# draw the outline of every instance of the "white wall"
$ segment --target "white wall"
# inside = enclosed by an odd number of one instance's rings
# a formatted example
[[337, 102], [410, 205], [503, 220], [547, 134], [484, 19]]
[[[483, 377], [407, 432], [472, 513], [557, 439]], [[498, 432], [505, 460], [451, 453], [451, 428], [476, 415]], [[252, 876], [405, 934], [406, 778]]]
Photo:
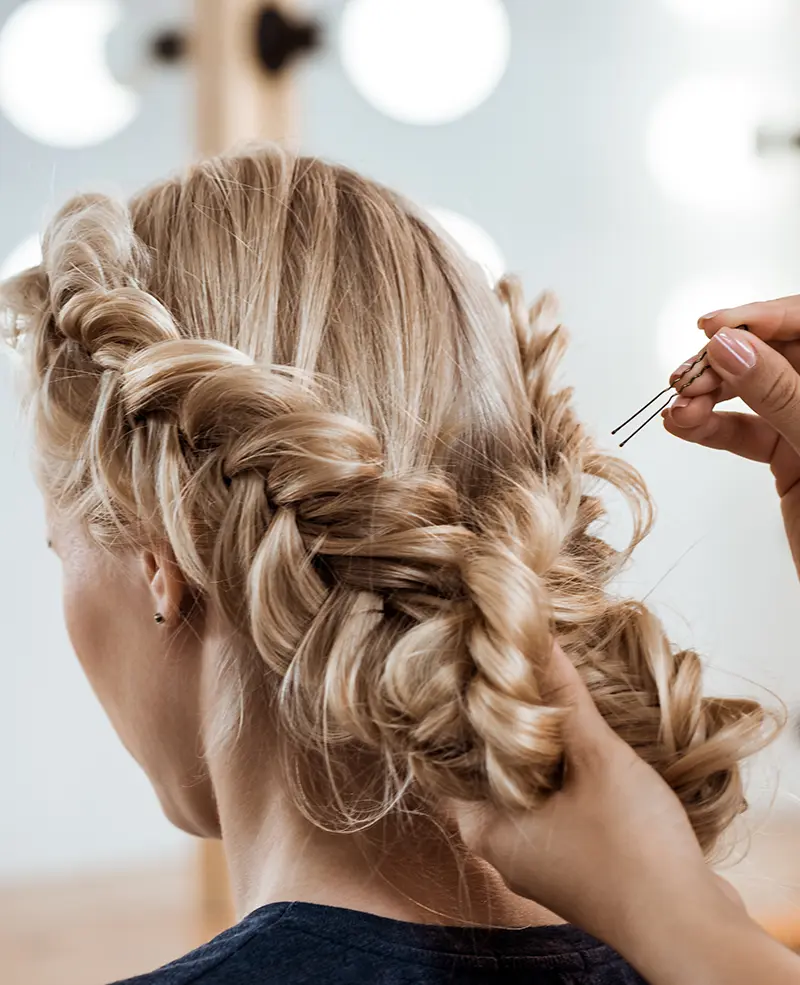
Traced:
[[2, 766], [2, 808], [0, 812], [0, 871], [4, 878], [128, 860], [181, 849], [187, 840], [165, 822], [144, 775], [118, 742], [71, 651], [61, 617], [59, 561], [47, 548], [39, 494], [29, 475], [27, 446], [17, 420], [7, 362], [3, 359], [0, 389], [0, 457], [3, 479], [0, 495], [3, 516], [0, 591], [2, 602], [2, 691], [0, 695], [0, 762]]
[[[0, 778], [0, 879], [14, 879], [24, 875], [130, 862], [188, 850], [192, 842], [166, 822], [144, 775], [118, 741], [83, 676], [62, 626], [59, 561], [47, 550], [40, 497], [29, 474], [27, 442], [18, 413], [9, 360], [0, 354]], [[93, 148], [58, 149], [35, 142], [15, 129], [0, 113], [0, 262], [19, 243], [41, 229], [48, 215], [76, 190], [99, 190], [125, 194], [185, 163], [191, 152], [189, 81], [184, 72], [153, 72], [138, 64], [136, 54], [154, 25], [179, 18], [185, 5], [181, 0], [135, 0], [112, 38], [115, 60], [142, 86], [141, 112], [126, 130]], [[0, 0], [0, 29], [17, 2]]]

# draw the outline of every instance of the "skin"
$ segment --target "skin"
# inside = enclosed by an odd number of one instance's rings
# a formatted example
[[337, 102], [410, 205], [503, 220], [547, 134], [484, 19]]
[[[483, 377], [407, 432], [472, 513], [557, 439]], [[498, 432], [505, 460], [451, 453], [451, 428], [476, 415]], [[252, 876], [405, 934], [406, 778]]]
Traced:
[[[246, 724], [234, 750], [222, 756], [208, 740], [217, 671], [225, 635], [213, 611], [190, 593], [168, 551], [110, 554], [90, 539], [79, 522], [48, 509], [48, 538], [62, 563], [64, 612], [70, 639], [86, 675], [124, 745], [147, 774], [169, 821], [195, 836], [223, 839], [236, 909], [239, 917], [269, 902], [296, 900], [346, 907], [406, 921], [517, 927], [564, 922], [542, 905], [514, 894], [488, 862], [463, 852], [458, 856], [440, 826], [416, 820], [413, 839], [396, 821], [381, 823], [366, 837], [327, 834], [310, 825], [294, 807], [284, 789], [275, 761], [275, 738], [268, 718]], [[156, 611], [165, 617], [162, 625], [154, 621]]]

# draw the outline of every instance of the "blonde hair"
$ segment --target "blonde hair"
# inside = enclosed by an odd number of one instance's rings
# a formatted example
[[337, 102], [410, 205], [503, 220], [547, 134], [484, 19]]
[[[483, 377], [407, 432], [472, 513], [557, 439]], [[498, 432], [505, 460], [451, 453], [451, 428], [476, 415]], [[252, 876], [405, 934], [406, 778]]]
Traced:
[[764, 741], [764, 713], [756, 702], [702, 696], [700, 658], [692, 651], [674, 652], [656, 618], [640, 603], [614, 597], [606, 589], [631, 550], [615, 551], [593, 531], [605, 512], [588, 485], [602, 479], [629, 498], [635, 518], [632, 547], [650, 527], [650, 504], [641, 478], [629, 465], [600, 451], [571, 409], [570, 392], [553, 386], [566, 338], [547, 295], [527, 310], [519, 283], [506, 277], [493, 293], [482, 272], [401, 197], [346, 169], [268, 147], [205, 161], [122, 205], [103, 196], [75, 197], [51, 222], [44, 239], [42, 264], [7, 282], [3, 299], [29, 363], [41, 478], [49, 497], [84, 518], [99, 541], [110, 546], [169, 543], [190, 587], [221, 613], [234, 639], [220, 686], [220, 717], [252, 714], [254, 694], [267, 692], [285, 745], [287, 782], [302, 810], [319, 826], [354, 831], [417, 798], [432, 805], [441, 797], [485, 798], [514, 809], [537, 805], [562, 782], [562, 710], [543, 703], [539, 680], [555, 635], [584, 678], [602, 715], [676, 790], [706, 851], [744, 805], [738, 761]]

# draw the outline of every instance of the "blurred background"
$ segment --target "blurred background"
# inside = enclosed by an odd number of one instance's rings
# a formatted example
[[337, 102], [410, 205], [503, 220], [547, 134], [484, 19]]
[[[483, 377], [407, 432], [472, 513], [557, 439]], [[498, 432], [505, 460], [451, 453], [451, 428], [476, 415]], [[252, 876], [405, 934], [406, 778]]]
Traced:
[[[800, 291], [800, 5], [789, 0], [301, 0], [280, 5], [242, 0], [0, 0], [0, 277], [37, 262], [40, 229], [71, 193], [90, 189], [126, 195], [196, 157], [251, 138], [269, 138], [352, 166], [424, 203], [494, 278], [505, 269], [521, 274], [531, 295], [546, 287], [557, 291], [574, 341], [564, 370], [584, 417], [610, 448], [610, 430], [659, 389], [671, 370], [701, 347], [696, 317], [713, 308]], [[231, 920], [219, 854], [170, 828], [140, 770], [119, 744], [74, 660], [61, 619], [58, 561], [46, 550], [40, 499], [29, 474], [26, 438], [15, 403], [12, 360], [2, 359], [0, 377], [0, 978], [7, 985], [95, 985], [153, 968], [205, 940]], [[643, 471], [659, 507], [659, 523], [620, 587], [655, 605], [678, 643], [697, 647], [708, 659], [710, 689], [800, 706], [799, 592], [768, 470], [671, 441], [655, 422], [623, 451]], [[725, 870], [754, 911], [779, 937], [800, 944], [800, 744], [793, 721], [782, 738], [749, 772], [751, 808]], [[625, 537], [625, 519], [612, 502], [611, 539]]]

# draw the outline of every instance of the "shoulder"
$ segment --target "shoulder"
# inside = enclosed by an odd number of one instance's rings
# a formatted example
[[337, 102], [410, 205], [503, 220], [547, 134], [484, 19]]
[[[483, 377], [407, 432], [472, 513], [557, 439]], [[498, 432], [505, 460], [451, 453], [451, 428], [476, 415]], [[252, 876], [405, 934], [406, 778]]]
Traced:
[[513, 983], [545, 980], [553, 982], [591, 982], [602, 985], [643, 985], [642, 980], [608, 947], [574, 927], [563, 925], [515, 930], [414, 924], [342, 908], [299, 902], [269, 904], [252, 912], [234, 927], [181, 958], [153, 972], [114, 985], [266, 985], [303, 985], [324, 982], [328, 985], [413, 982], [441, 985], [457, 980]]
[[198, 948], [152, 972], [114, 983], [114, 985], [218, 985], [248, 985], [253, 979], [253, 973], [257, 968], [262, 976], [264, 972], [262, 949], [265, 939], [274, 940], [273, 931], [277, 931], [291, 906], [287, 902], [262, 907], [254, 911], [233, 927]]
[[354, 925], [349, 911], [291, 903], [277, 903], [264, 906], [252, 912], [239, 923], [204, 945], [153, 972], [118, 982], [113, 985], [251, 985], [256, 981], [261, 985], [299, 985], [312, 982], [345, 983], [378, 981], [382, 979], [389, 959], [397, 957], [396, 948], [390, 942], [363, 940], [360, 924]]

